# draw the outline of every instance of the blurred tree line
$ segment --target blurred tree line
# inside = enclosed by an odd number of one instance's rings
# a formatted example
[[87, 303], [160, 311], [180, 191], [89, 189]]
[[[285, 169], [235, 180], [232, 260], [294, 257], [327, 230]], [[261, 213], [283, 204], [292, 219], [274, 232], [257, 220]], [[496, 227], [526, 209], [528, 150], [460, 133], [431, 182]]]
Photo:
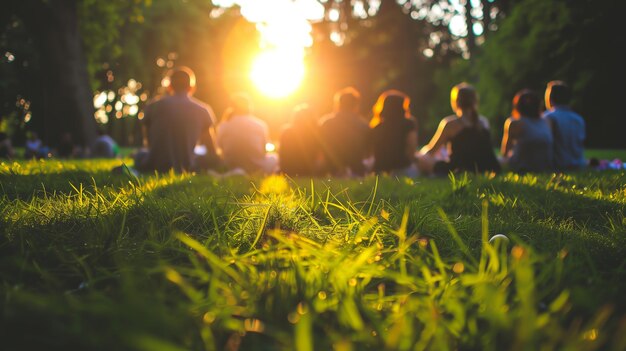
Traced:
[[548, 80], [559, 79], [567, 81], [574, 90], [574, 107], [588, 122], [588, 147], [626, 147], [626, 139], [619, 135], [626, 125], [617, 106], [618, 94], [624, 92], [622, 81], [626, 76], [618, 51], [626, 43], [618, 25], [626, 6], [619, 0], [581, 0], [559, 1], [525, 0], [410, 0], [356, 1], [320, 0], [325, 12], [324, 20], [313, 24], [313, 45], [307, 51], [308, 77], [301, 88], [287, 99], [274, 101], [263, 98], [250, 83], [248, 73], [253, 56], [258, 52], [259, 39], [255, 26], [242, 18], [237, 7], [222, 8], [207, 0], [7, 0], [0, 15], [0, 128], [11, 133], [17, 145], [28, 128], [39, 132], [52, 146], [63, 132], [70, 131], [76, 142], [87, 146], [99, 124], [125, 145], [141, 144], [138, 125], [143, 105], [162, 92], [161, 80], [165, 72], [175, 65], [188, 65], [196, 71], [198, 83], [197, 97], [213, 106], [218, 115], [226, 107], [228, 93], [245, 89], [253, 95], [259, 116], [268, 120], [275, 134], [288, 118], [290, 109], [297, 103], [308, 102], [321, 114], [331, 110], [333, 91], [348, 85], [356, 86], [363, 94], [363, 113], [366, 118], [378, 94], [389, 88], [404, 89], [412, 98], [412, 109], [420, 124], [420, 143], [427, 142], [442, 117], [451, 113], [449, 105], [449, 89], [461, 80], [476, 84], [481, 96], [481, 112], [492, 120], [494, 142], [501, 138], [502, 124], [509, 114], [514, 93], [521, 88], [532, 88], [542, 92]]

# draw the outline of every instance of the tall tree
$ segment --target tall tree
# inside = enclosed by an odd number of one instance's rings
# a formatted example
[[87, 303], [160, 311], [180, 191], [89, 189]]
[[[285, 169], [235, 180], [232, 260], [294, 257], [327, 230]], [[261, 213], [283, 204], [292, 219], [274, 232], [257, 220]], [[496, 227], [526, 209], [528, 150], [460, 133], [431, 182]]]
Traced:
[[31, 0], [10, 1], [8, 8], [23, 21], [28, 31], [32, 36], [39, 55], [39, 74], [37, 83], [41, 88], [41, 102], [33, 106], [35, 117], [33, 121], [42, 132], [42, 137], [50, 144], [54, 146], [65, 132], [69, 132], [76, 143], [85, 146], [95, 137], [96, 127], [93, 115], [92, 97], [86, 63], [82, 47], [82, 38], [78, 29], [78, 11], [77, 2], [72, 0], [51, 0], [47, 1]]

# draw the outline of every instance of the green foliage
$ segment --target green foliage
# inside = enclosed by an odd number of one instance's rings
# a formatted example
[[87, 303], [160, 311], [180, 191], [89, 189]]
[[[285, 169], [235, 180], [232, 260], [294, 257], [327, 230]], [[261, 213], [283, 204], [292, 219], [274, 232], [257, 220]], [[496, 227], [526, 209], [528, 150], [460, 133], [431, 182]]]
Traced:
[[[309, 350], [533, 349], [622, 350], [626, 306], [623, 302], [626, 187], [624, 172], [483, 176], [461, 175], [448, 179], [369, 178], [352, 180], [290, 179], [280, 176], [261, 178], [230, 177], [221, 179], [191, 174], [134, 175], [109, 173], [115, 161], [33, 161], [0, 164], [0, 294], [3, 312], [0, 325], [2, 347], [122, 350], [184, 349]], [[506, 233], [512, 244], [487, 242], [494, 233]]]

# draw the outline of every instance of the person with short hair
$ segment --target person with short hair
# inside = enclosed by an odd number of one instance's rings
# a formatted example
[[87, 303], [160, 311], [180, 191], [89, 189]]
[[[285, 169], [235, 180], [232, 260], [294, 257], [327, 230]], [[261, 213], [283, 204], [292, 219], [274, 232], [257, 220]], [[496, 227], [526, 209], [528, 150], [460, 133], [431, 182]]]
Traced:
[[363, 176], [366, 170], [364, 160], [367, 154], [367, 140], [369, 133], [369, 126], [359, 114], [360, 94], [354, 87], [347, 87], [336, 92], [334, 96], [334, 112], [323, 117], [320, 123], [320, 132], [325, 171], [333, 175], [342, 176]]
[[253, 107], [250, 98], [245, 93], [236, 93], [231, 96], [230, 101], [230, 106], [226, 111], [220, 123], [217, 128], [217, 144], [221, 150], [224, 163], [231, 170], [241, 169], [247, 173], [272, 173], [276, 170], [278, 162], [275, 156], [266, 153], [266, 145], [269, 140], [269, 129], [266, 122], [253, 115]]
[[541, 107], [542, 99], [536, 92], [528, 89], [522, 89], [514, 96], [512, 115], [505, 121], [501, 150], [503, 163], [511, 170], [518, 173], [533, 172], [544, 172], [553, 170], [553, 141], [551, 127], [548, 120], [541, 118]]
[[413, 177], [418, 175], [417, 168], [413, 158], [417, 148], [417, 121], [410, 113], [410, 98], [403, 92], [393, 89], [385, 91], [381, 94], [373, 108], [373, 117], [370, 123], [371, 131], [371, 143], [374, 159], [373, 171], [378, 174], [383, 173]]
[[[446, 175], [450, 172], [500, 172], [501, 168], [494, 151], [490, 137], [488, 120], [478, 114], [478, 94], [474, 87], [467, 83], [463, 82], [454, 86], [451, 90], [450, 100], [452, 109], [455, 113], [442, 119], [436, 132], [431, 141], [420, 150], [418, 157], [418, 164], [422, 174], [437, 175], [441, 176]], [[449, 160], [437, 160], [435, 156], [441, 147], [446, 147]]]
[[147, 132], [148, 151], [138, 153], [135, 158], [135, 167], [141, 171], [155, 171], [164, 172], [172, 169], [177, 172], [193, 171], [198, 170], [194, 148], [202, 138], [214, 141], [212, 128], [215, 120], [214, 113], [210, 106], [192, 97], [196, 86], [196, 78], [194, 73], [190, 68], [182, 66], [170, 71], [165, 81], [169, 95], [149, 104], [145, 108], [143, 122]]
[[548, 82], [545, 92], [545, 100], [546, 110], [542, 116], [551, 122], [554, 142], [554, 163], [557, 170], [561, 171], [576, 170], [585, 167], [587, 163], [584, 157], [584, 141], [586, 136], [584, 119], [570, 108], [570, 101], [572, 96], [570, 88], [565, 82], [558, 80]]
[[110, 136], [102, 129], [98, 129], [97, 134], [99, 135], [94, 142], [91, 154], [92, 157], [97, 158], [114, 158], [119, 156], [119, 147], [115, 140]]

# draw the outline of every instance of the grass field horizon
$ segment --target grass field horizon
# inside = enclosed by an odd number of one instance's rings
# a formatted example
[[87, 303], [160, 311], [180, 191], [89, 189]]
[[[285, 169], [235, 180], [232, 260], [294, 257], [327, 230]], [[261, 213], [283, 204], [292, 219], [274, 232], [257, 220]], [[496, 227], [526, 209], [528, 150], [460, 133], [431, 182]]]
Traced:
[[[441, 179], [370, 176], [360, 179], [290, 178], [279, 175], [217, 178], [205, 175], [169, 173], [137, 176], [109, 172], [120, 160], [58, 160], [0, 162], [0, 265], [2, 309], [0, 349], [179, 350], [626, 350], [626, 302], [622, 297], [626, 289], [626, 176], [624, 171], [584, 171], [568, 174], [457, 175]], [[623, 158], [622, 154], [591, 153], [599, 158]], [[489, 241], [495, 234], [504, 234], [510, 241]]]

